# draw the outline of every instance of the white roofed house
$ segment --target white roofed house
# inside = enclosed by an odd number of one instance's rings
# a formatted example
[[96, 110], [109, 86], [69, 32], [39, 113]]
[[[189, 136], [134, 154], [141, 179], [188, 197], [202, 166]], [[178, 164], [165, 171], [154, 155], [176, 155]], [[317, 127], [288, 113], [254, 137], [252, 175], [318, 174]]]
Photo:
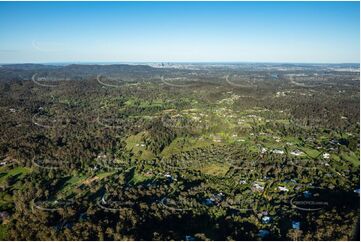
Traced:
[[168, 173], [163, 176], [166, 177], [168, 182], [172, 182], [176, 180], [173, 176]]
[[277, 154], [284, 154], [284, 151], [279, 149], [274, 149], [272, 152], [272, 153]]
[[294, 150], [289, 153], [295, 156], [300, 156], [304, 154], [305, 153], [299, 150]]
[[8, 164], [15, 163], [18, 161], [10, 156], [8, 156], [3, 159], [2, 160], [0, 163], [0, 166], [4, 166]]
[[263, 216], [261, 219], [263, 224], [268, 224], [272, 222], [272, 218], [269, 216]]
[[328, 153], [323, 153], [323, 158], [325, 159], [329, 159], [330, 158], [330, 154]]
[[278, 186], [278, 190], [282, 192], [287, 192], [290, 190], [286, 187], [282, 186]]
[[255, 192], [263, 192], [264, 190], [264, 186], [256, 182], [254, 183], [253, 183], [252, 187], [252, 191]]

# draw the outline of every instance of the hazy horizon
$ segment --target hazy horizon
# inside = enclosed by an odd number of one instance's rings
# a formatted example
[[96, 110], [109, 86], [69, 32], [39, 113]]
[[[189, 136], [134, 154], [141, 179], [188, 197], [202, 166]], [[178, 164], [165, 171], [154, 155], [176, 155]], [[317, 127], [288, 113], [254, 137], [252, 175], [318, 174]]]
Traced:
[[268, 62], [256, 61], [252, 62], [248, 61], [133, 61], [129, 62], [125, 61], [96, 61], [81, 61], [59, 62], [55, 61], [53, 62], [18, 62], [0, 63], [0, 65], [21, 65], [29, 64], [52, 65], [69, 65], [73, 64], [86, 65], [106, 65], [129, 64], [153, 64], [151, 63], [158, 64], [162, 63], [165, 64], [272, 64], [281, 64], [304, 65], [360, 65], [360, 62], [302, 62]]
[[359, 2], [89, 2], [0, 2], [0, 63], [27, 63], [124, 62], [230, 62], [272, 63], [360, 63]]

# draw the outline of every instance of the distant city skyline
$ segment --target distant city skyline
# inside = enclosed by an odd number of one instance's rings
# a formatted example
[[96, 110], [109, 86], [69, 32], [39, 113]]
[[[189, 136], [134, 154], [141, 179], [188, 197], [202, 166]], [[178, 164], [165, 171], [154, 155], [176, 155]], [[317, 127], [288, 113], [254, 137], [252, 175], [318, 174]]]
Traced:
[[241, 62], [250, 63], [254, 62], [267, 63], [360, 63], [360, 10], [359, 2], [0, 2], [0, 63], [78, 63], [175, 62]]

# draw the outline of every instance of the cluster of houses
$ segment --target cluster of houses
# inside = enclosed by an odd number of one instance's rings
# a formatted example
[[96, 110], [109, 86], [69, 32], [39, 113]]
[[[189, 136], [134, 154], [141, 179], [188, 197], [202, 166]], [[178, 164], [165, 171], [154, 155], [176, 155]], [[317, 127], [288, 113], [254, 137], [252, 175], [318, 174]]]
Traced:
[[[271, 232], [267, 229], [260, 229], [257, 235], [259, 237], [262, 239], [267, 239], [271, 236]], [[291, 228], [295, 230], [300, 230], [301, 228], [301, 222], [297, 220], [292, 220], [291, 223]], [[268, 217], [264, 220], [267, 222], [271, 222], [272, 220]], [[263, 222], [263, 219], [262, 220]]]
[[[290, 154], [295, 156], [299, 156], [304, 155], [304, 152], [301, 151], [297, 149], [292, 151], [291, 150]], [[270, 152], [273, 154], [277, 154], [281, 155], [285, 154], [285, 151], [281, 149], [274, 149]], [[263, 147], [261, 149], [261, 154], [265, 154], [268, 150], [267, 148]], [[329, 158], [329, 153], [328, 156]]]
[[217, 206], [224, 200], [225, 196], [221, 191], [220, 193], [216, 194], [212, 194], [212, 196], [208, 198], [204, 199], [203, 204], [207, 206], [212, 206], [217, 205]]

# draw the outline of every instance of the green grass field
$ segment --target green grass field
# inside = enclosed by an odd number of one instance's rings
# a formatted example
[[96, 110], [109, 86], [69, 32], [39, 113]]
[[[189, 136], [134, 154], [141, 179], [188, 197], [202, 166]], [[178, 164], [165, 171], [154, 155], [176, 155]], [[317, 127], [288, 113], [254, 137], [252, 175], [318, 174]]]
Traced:
[[149, 133], [147, 132], [141, 132], [137, 134], [129, 136], [126, 140], [126, 149], [134, 154], [134, 157], [139, 159], [142, 160], [150, 160], [154, 158], [154, 154], [150, 151], [146, 149], [144, 142], [145, 140], [149, 135]]
[[229, 165], [225, 164], [215, 163], [214, 163], [204, 166], [201, 168], [200, 169], [201, 172], [208, 175], [219, 176], [224, 176], [228, 171], [230, 167]]
[[7, 238], [7, 232], [8, 234], [7, 230], [7, 226], [3, 224], [0, 224], [0, 240], [3, 241], [1, 240], [6, 240]]
[[2, 185], [11, 177], [18, 176], [16, 177], [21, 178], [32, 171], [30, 168], [24, 167], [20, 167], [20, 166], [10, 170], [7, 170], [7, 167], [3, 167], [0, 169], [0, 173], [4, 173], [5, 174], [0, 177], [0, 185]]

